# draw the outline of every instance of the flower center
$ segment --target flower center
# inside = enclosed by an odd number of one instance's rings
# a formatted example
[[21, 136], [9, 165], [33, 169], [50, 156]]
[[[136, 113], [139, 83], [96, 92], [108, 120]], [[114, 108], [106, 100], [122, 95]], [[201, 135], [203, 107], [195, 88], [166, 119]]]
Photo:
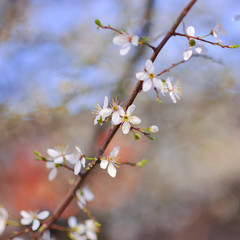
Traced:
[[149, 74], [149, 78], [152, 79], [154, 78], [154, 74]]
[[124, 121], [128, 121], [129, 117], [126, 115], [123, 116]]

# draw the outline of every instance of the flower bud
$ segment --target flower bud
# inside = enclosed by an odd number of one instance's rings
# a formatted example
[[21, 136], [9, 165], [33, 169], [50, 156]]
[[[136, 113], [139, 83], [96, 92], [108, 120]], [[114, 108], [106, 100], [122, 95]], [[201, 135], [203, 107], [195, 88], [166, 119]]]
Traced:
[[191, 46], [195, 46], [196, 44], [195, 40], [194, 39], [190, 39], [189, 42], [190, 47]]
[[153, 125], [151, 126], [150, 126], [147, 130], [152, 133], [155, 133], [159, 131], [159, 130], [158, 126], [154, 125]]

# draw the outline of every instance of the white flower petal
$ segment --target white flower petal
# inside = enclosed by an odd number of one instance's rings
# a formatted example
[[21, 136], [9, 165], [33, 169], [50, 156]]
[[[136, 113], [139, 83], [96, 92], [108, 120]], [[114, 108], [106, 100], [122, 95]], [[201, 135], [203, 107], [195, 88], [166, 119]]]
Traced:
[[81, 201], [77, 201], [77, 205], [78, 205], [80, 209], [83, 209], [85, 205], [85, 203], [84, 205]]
[[113, 125], [117, 125], [121, 123], [122, 122], [122, 118], [120, 117], [118, 112], [114, 112], [112, 116], [112, 123]]
[[149, 58], [146, 62], [146, 66], [145, 66], [148, 73], [153, 74], [154, 72], [154, 64], [153, 63]]
[[105, 96], [104, 101], [103, 108], [107, 108], [108, 106], [108, 98], [109, 97]]
[[87, 202], [88, 201], [92, 201], [94, 198], [94, 196], [92, 192], [86, 187], [84, 187], [82, 191], [83, 191], [84, 196]]
[[108, 108], [105, 108], [101, 110], [99, 114], [102, 116], [102, 120], [104, 121], [106, 117], [107, 117], [112, 113], [112, 109]]
[[199, 44], [195, 45], [194, 49], [196, 53], [201, 54], [205, 54], [207, 52], [207, 48], [203, 45], [197, 45]]
[[46, 168], [51, 168], [55, 167], [55, 166], [54, 162], [46, 162]]
[[94, 120], [94, 125], [98, 124], [98, 119], [99, 121], [101, 116], [99, 115], [98, 114]]
[[130, 128], [131, 127], [129, 122], [124, 122], [122, 126], [122, 130], [124, 134], [127, 134], [129, 132]]
[[174, 104], [175, 103], [177, 102], [176, 99], [176, 98], [173, 92], [169, 92], [169, 94]]
[[120, 105], [118, 111], [118, 112], [120, 116], [124, 116], [125, 115], [125, 111]]
[[118, 147], [117, 145], [112, 151], [110, 154], [111, 157], [117, 157], [119, 153], [120, 149], [119, 145]]
[[130, 122], [134, 124], [140, 124], [141, 123], [141, 119], [140, 118], [136, 116], [132, 116], [131, 118], [130, 116]]
[[61, 153], [55, 149], [51, 148], [47, 149], [47, 151], [48, 155], [54, 158], [58, 157]]
[[77, 221], [76, 217], [72, 216], [70, 218], [69, 216], [68, 223], [69, 227], [72, 228], [76, 227], [77, 223]]
[[20, 221], [22, 225], [28, 225], [32, 223], [33, 219], [31, 218], [22, 218]]
[[35, 231], [39, 228], [40, 224], [40, 221], [38, 219], [34, 219], [33, 222], [32, 226], [32, 230]]
[[192, 55], [192, 51], [193, 53], [192, 48], [193, 47], [188, 47], [188, 48], [184, 50], [183, 55], [184, 60], [187, 61]]
[[53, 169], [49, 172], [48, 179], [50, 181], [51, 181], [56, 178], [58, 170], [56, 169], [58, 168], [51, 168]]
[[136, 74], [136, 78], [143, 81], [149, 78], [149, 74], [145, 72], [139, 72], [137, 73]]
[[131, 48], [131, 44], [128, 42], [126, 43], [124, 43], [121, 48], [120, 51], [120, 55], [123, 56], [127, 54]]
[[82, 154], [82, 152], [79, 146], [75, 146], [75, 148], [80, 155]]
[[106, 160], [102, 160], [101, 159], [100, 168], [105, 169], [106, 169], [107, 165], [108, 165], [108, 161]]
[[75, 165], [74, 168], [74, 174], [77, 175], [78, 175], [81, 169], [81, 164], [80, 160], [78, 160]]
[[23, 218], [32, 218], [31, 214], [24, 210], [22, 210], [21, 209], [20, 214]]
[[43, 211], [37, 214], [38, 219], [42, 220], [46, 219], [49, 215], [50, 214], [49, 211]]
[[195, 30], [193, 26], [189, 26], [187, 29], [187, 35], [190, 36], [195, 36]]
[[110, 176], [114, 178], [116, 176], [117, 170], [113, 164], [111, 163], [109, 163], [108, 168], [107, 170]]
[[81, 163], [83, 167], [85, 167], [86, 161], [87, 160], [83, 157], [82, 156]]
[[113, 43], [117, 45], [121, 45], [125, 43], [126, 43], [127, 40], [125, 35], [121, 34], [122, 35], [115, 36], [113, 39]]
[[131, 41], [134, 46], [137, 46], [138, 45], [139, 37], [135, 35], [132, 37], [132, 41]]
[[162, 90], [164, 87], [162, 80], [155, 78], [153, 78], [153, 83], [154, 87], [158, 88], [158, 89]]
[[129, 115], [130, 115], [134, 112], [135, 106], [136, 105], [132, 104], [128, 107], [126, 114]]
[[76, 162], [76, 158], [77, 160], [79, 155], [77, 154], [69, 154], [65, 156], [65, 159], [72, 164], [73, 164]]
[[54, 163], [59, 164], [64, 162], [64, 160], [62, 156], [59, 157], [55, 159], [54, 158]]
[[172, 91], [173, 89], [172, 83], [171, 82], [172, 78], [171, 77], [167, 77], [166, 82], [167, 87], [169, 91]]
[[142, 90], [145, 92], [149, 91], [151, 89], [152, 85], [152, 81], [150, 79], [148, 80], [143, 82]]

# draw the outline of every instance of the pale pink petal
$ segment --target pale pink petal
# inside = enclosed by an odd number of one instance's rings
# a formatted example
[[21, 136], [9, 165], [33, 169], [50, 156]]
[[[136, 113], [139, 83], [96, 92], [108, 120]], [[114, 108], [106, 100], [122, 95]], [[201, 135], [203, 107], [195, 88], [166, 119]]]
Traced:
[[131, 127], [129, 122], [124, 122], [124, 124], [122, 126], [122, 130], [124, 134], [127, 134], [129, 132], [130, 128]]
[[49, 172], [48, 179], [50, 181], [51, 181], [56, 178], [58, 170], [56, 169], [58, 168], [53, 167], [55, 168], [51, 168], [53, 169]]
[[123, 56], [127, 54], [131, 48], [131, 44], [128, 42], [124, 44], [123, 44], [120, 50], [120, 55]]
[[58, 157], [61, 153], [55, 149], [50, 148], [48, 149], [47, 150], [48, 155], [54, 158]]
[[113, 125], [117, 125], [121, 123], [122, 122], [122, 118], [120, 117], [118, 112], [114, 112], [112, 116], [112, 123]]
[[50, 214], [49, 211], [43, 211], [37, 214], [38, 219], [43, 220], [47, 218]]
[[131, 41], [134, 46], [137, 46], [138, 45], [139, 37], [135, 35], [132, 37], [132, 41]]
[[149, 58], [146, 62], [146, 66], [145, 66], [148, 73], [153, 74], [154, 72], [154, 64], [153, 63]]
[[113, 43], [117, 45], [121, 45], [127, 42], [126, 36], [122, 34], [121, 35], [115, 36], [113, 39]]
[[74, 174], [77, 175], [78, 175], [81, 169], [81, 164], [80, 160], [78, 160], [75, 165], [74, 168]]
[[32, 230], [35, 231], [39, 228], [40, 224], [40, 221], [38, 219], [34, 219], [33, 222], [32, 226]]
[[143, 85], [142, 90], [145, 92], [149, 91], [151, 89], [152, 85], [152, 82], [149, 78], [149, 80], [143, 82]]
[[189, 26], [187, 29], [187, 35], [190, 36], [195, 36], [195, 30], [193, 26]]
[[132, 104], [128, 107], [126, 114], [129, 115], [133, 113], [135, 108], [135, 106], [136, 105]]
[[116, 175], [117, 171], [115, 167], [112, 163], [109, 163], [108, 169], [107, 169], [110, 176], [114, 178]]
[[130, 116], [130, 122], [134, 124], [140, 124], [141, 123], [141, 119], [140, 118], [136, 116], [132, 116], [131, 118]]
[[192, 52], [192, 47], [188, 47], [188, 48], [184, 50], [183, 55], [184, 60], [186, 61], [192, 56], [193, 50]]
[[108, 165], [108, 161], [106, 160], [102, 160], [101, 159], [100, 168], [105, 169], [106, 169], [107, 165]]

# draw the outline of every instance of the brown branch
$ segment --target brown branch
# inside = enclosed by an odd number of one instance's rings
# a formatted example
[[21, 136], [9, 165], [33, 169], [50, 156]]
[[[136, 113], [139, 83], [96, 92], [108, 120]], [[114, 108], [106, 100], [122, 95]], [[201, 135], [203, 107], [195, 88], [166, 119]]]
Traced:
[[21, 235], [30, 231], [31, 229], [32, 228], [28, 228], [24, 229], [18, 232], [16, 232], [10, 237], [6, 239], [9, 240], [13, 239], [13, 238]]
[[[85, 171], [79, 178], [75, 184], [69, 191], [62, 201], [55, 210], [52, 216], [51, 216], [47, 219], [43, 225], [42, 231], [50, 227], [59, 217], [70, 203], [73, 199], [75, 195], [75, 191], [82, 185], [87, 176], [91, 171], [96, 164], [98, 160], [94, 162], [93, 161], [92, 167], [89, 171]], [[150, 58], [152, 62], [154, 62], [159, 53], [169, 39], [174, 33], [177, 28], [183, 19], [197, 0], [191, 0], [181, 13], [174, 24], [170, 30], [159, 44]], [[100, 148], [98, 150], [96, 154], [96, 159], [99, 159], [103, 154], [108, 145], [117, 131], [119, 129], [120, 125], [116, 125], [116, 126], [111, 127], [108, 134]], [[142, 88], [142, 81], [138, 81], [130, 97], [126, 103], [125, 108], [129, 107], [131, 105]], [[39, 233], [35, 235], [35, 239], [39, 239], [37, 238], [42, 234], [40, 233]]]
[[168, 72], [175, 67], [181, 64], [186, 62], [186, 60], [183, 60], [177, 63], [173, 63], [169, 68], [163, 70], [163, 71], [156, 75], [156, 76], [160, 76], [165, 73]]

